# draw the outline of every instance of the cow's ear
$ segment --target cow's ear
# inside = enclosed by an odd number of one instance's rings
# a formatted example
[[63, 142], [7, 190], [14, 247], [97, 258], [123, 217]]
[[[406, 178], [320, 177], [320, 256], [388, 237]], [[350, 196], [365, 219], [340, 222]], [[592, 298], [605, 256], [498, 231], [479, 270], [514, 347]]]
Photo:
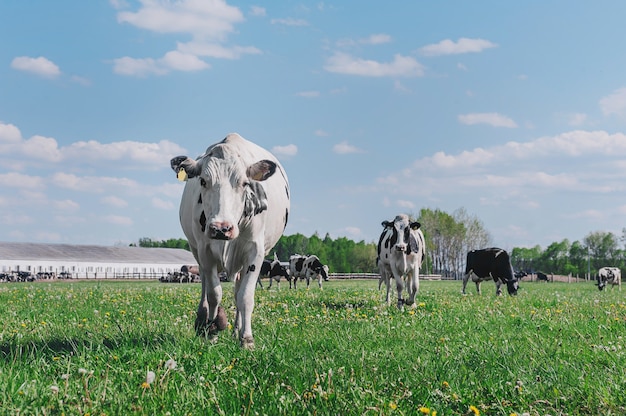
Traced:
[[248, 167], [246, 173], [249, 178], [258, 181], [263, 181], [269, 178], [275, 173], [277, 165], [273, 162], [269, 160], [262, 160], [253, 164]]
[[418, 230], [421, 226], [422, 225], [418, 222], [411, 222], [410, 225], [411, 229], [416, 230]]
[[386, 220], [382, 222], [381, 225], [385, 228], [390, 227], [392, 223], [389, 221]]
[[192, 178], [198, 176], [200, 172], [200, 165], [194, 160], [186, 156], [178, 156], [171, 159], [170, 163], [173, 170], [178, 174], [182, 170], [184, 170], [189, 178]]

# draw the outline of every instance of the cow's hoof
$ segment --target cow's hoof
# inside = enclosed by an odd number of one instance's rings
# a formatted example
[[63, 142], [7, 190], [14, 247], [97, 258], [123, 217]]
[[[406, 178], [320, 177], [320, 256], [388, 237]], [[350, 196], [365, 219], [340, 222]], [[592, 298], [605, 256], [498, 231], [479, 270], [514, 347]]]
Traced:
[[254, 350], [254, 341], [253, 337], [245, 337], [241, 339], [241, 347], [248, 350]]
[[218, 332], [223, 330], [228, 327], [228, 322], [225, 311], [220, 305], [218, 308], [217, 315], [215, 319], [211, 321], [207, 321], [205, 316], [203, 314], [199, 314], [195, 321], [195, 325], [196, 335], [205, 337], [209, 339], [217, 338]]

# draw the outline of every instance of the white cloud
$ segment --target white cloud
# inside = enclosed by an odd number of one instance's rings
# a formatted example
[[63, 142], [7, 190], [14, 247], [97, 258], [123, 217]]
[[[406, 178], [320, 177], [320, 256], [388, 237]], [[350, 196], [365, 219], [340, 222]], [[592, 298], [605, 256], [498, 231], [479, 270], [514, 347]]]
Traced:
[[18, 142], [22, 139], [20, 130], [13, 124], [5, 124], [0, 121], [0, 145], [7, 142], [12, 143]]
[[191, 34], [195, 37], [222, 40], [230, 33], [234, 32], [234, 24], [244, 21], [243, 15], [237, 7], [229, 6], [222, 0], [201, 1], [193, 0], [182, 0], [173, 2], [150, 1], [146, 0], [141, 2], [142, 6], [137, 12], [122, 11], [117, 14], [118, 22], [130, 24], [139, 28], [161, 33], [174, 33]]
[[510, 118], [502, 115], [498, 113], [472, 113], [468, 114], [460, 115], [459, 114], [458, 119], [462, 124], [470, 125], [479, 124], [488, 124], [495, 127], [499, 127], [516, 128], [517, 124]]
[[405, 209], [413, 209], [415, 208], [415, 204], [413, 202], [405, 200], [397, 200], [396, 203], [398, 207]]
[[266, 9], [262, 7], [258, 6], [251, 6], [250, 9], [250, 15], [260, 17], [266, 16]]
[[288, 144], [290, 145], [282, 146], [275, 146], [272, 148], [272, 152], [278, 156], [292, 156], [296, 155], [298, 150], [297, 146], [293, 144]]
[[176, 207], [175, 206], [171, 201], [167, 201], [159, 198], [154, 197], [151, 201], [152, 202], [152, 206], [158, 209], [165, 210], [172, 210]]
[[101, 198], [101, 202], [107, 205], [117, 208], [124, 208], [128, 206], [128, 202], [125, 200], [116, 196], [108, 196]]
[[9, 172], [0, 174], [0, 186], [3, 188], [19, 188], [20, 190], [27, 189], [40, 189], [44, 187], [44, 182], [42, 178], [35, 176], [27, 175], [15, 172]]
[[568, 124], [572, 126], [578, 126], [582, 125], [586, 122], [587, 118], [587, 115], [583, 113], [573, 113], [575, 114], [570, 114], [567, 116], [568, 120]]
[[[37, 163], [41, 161], [56, 163], [71, 160], [73, 166], [89, 164], [107, 163], [111, 161], [125, 161], [124, 167], [132, 167], [138, 164], [145, 165], [141, 168], [159, 169], [163, 166], [169, 166], [169, 161], [172, 155], [185, 154], [185, 149], [172, 142], [165, 140], [155, 143], [131, 141], [124, 141], [109, 143], [102, 143], [95, 141], [80, 141], [72, 143], [68, 146], [59, 148], [56, 139], [37, 135], [27, 139], [23, 139], [20, 131], [15, 125], [0, 123], [0, 155], [5, 155], [18, 160], [23, 170], [30, 163]], [[11, 165], [9, 159], [5, 165]], [[26, 156], [18, 159], [16, 156]]]
[[487, 40], [481, 39], [460, 38], [457, 42], [448, 39], [440, 41], [439, 43], [427, 45], [421, 48], [420, 51], [423, 55], [432, 56], [458, 54], [481, 52], [486, 49], [497, 47], [498, 45]]
[[363, 151], [359, 149], [358, 148], [347, 143], [347, 141], [344, 141], [333, 146], [333, 151], [336, 153], [340, 154], [359, 153]]
[[619, 117], [623, 117], [626, 116], [626, 87], [625, 87], [614, 91], [614, 92], [607, 96], [601, 99], [599, 103], [602, 113], [606, 116], [615, 115]]
[[163, 75], [167, 73], [167, 70], [158, 64], [158, 62], [151, 58], [132, 58], [127, 56], [120, 58], [114, 59], [114, 66], [113, 71], [119, 75], [140, 76], [144, 76], [152, 74], [157, 75]]
[[112, 215], [108, 215], [103, 218], [104, 221], [111, 224], [115, 225], [119, 225], [128, 226], [133, 225], [134, 222], [131, 218], [123, 216]]
[[456, 194], [471, 193], [475, 199], [488, 195], [492, 202], [494, 197], [501, 198], [514, 192], [518, 194], [524, 190], [534, 195], [543, 192], [580, 192], [592, 195], [626, 192], [626, 164], [619, 164], [626, 156], [626, 135], [621, 133], [611, 134], [604, 131], [571, 131], [556, 136], [542, 137], [526, 142], [509, 142], [503, 145], [467, 150], [454, 155], [440, 152], [415, 161], [410, 167], [378, 179], [377, 183], [391, 192], [402, 192], [407, 195], [426, 195], [447, 193]]
[[413, 58], [396, 54], [393, 61], [389, 63], [382, 63], [372, 60], [368, 60], [354, 57], [345, 53], [337, 52], [328, 59], [324, 69], [329, 72], [370, 77], [420, 77], [424, 75], [424, 67]]
[[274, 18], [276, 19], [271, 19], [271, 24], [278, 24], [288, 26], [307, 26], [310, 24], [305, 20], [301, 19], [287, 18]]
[[360, 40], [360, 43], [367, 44], [376, 45], [383, 44], [391, 42], [392, 38], [390, 35], [384, 34], [372, 34], [374, 35], [370, 35], [368, 38]]
[[11, 63], [11, 67], [17, 70], [28, 72], [47, 78], [54, 78], [59, 76], [61, 72], [58, 66], [51, 61], [44, 57], [33, 58], [25, 56], [21, 56], [13, 59]]
[[135, 191], [140, 187], [136, 181], [129, 179], [123, 178], [88, 176], [79, 176], [60, 172], [53, 174], [50, 180], [52, 184], [60, 188], [82, 192], [97, 193], [102, 193], [106, 191], [110, 191], [131, 190]]
[[210, 65], [198, 58], [196, 55], [188, 54], [178, 51], [171, 51], [166, 53], [160, 61], [165, 67], [175, 70], [182, 71], [196, 71], [206, 69], [210, 67]]
[[68, 199], [65, 200], [55, 201], [52, 202], [52, 205], [57, 209], [63, 211], [77, 211], [80, 209], [80, 205], [76, 202]]
[[303, 91], [298, 93], [295, 95], [305, 98], [316, 98], [320, 96], [320, 92], [318, 91]]
[[[239, 8], [228, 5], [222, 0], [201, 1], [195, 0], [181, 0], [174, 2], [141, 1], [142, 6], [137, 12], [123, 11], [118, 12], [118, 22], [130, 24], [139, 28], [159, 33], [179, 34], [191, 37], [191, 41], [183, 43], [178, 42], [176, 50], [169, 51], [160, 58], [147, 57], [145, 58], [125, 57], [114, 59], [114, 72], [121, 75], [134, 76], [164, 75], [174, 71], [198, 71], [208, 69], [212, 66], [199, 57], [210, 57], [222, 59], [237, 59], [246, 54], [255, 54], [262, 53], [257, 48], [249, 46], [226, 45], [227, 37], [235, 31], [235, 24], [243, 22], [244, 18]], [[265, 11], [261, 8], [253, 8], [253, 12], [259, 14]]]

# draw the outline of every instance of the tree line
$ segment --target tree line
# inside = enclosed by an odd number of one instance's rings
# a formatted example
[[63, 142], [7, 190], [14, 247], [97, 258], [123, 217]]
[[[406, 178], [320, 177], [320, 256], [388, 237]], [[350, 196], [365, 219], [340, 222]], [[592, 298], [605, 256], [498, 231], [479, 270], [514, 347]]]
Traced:
[[[548, 274], [569, 275], [583, 277], [589, 275], [594, 276], [600, 267], [611, 266], [626, 270], [626, 249], [622, 246], [626, 239], [626, 227], [619, 238], [614, 233], [598, 231], [591, 232], [580, 241], [570, 242], [566, 239], [560, 242], [554, 242], [544, 249], [537, 245], [531, 248], [514, 247], [510, 252], [512, 264], [515, 270], [530, 273], [541, 271]], [[423, 208], [417, 215], [409, 214], [410, 218], [419, 222], [426, 241], [426, 256], [421, 272], [428, 274], [439, 274], [445, 277], [457, 279], [461, 278], [464, 272], [466, 256], [468, 251], [492, 246], [492, 237], [478, 217], [470, 214], [462, 207], [449, 214], [443, 210]], [[328, 233], [322, 238], [316, 233], [308, 237], [298, 233], [291, 235], [283, 235], [268, 257], [273, 260], [274, 252], [280, 261], [288, 261], [292, 254], [316, 254], [321, 262], [329, 266], [331, 273], [378, 273], [376, 262], [377, 250], [377, 242], [354, 241], [345, 237], [331, 238]], [[159, 241], [141, 237], [137, 243], [130, 246], [177, 248], [190, 250], [186, 239], [171, 239]]]

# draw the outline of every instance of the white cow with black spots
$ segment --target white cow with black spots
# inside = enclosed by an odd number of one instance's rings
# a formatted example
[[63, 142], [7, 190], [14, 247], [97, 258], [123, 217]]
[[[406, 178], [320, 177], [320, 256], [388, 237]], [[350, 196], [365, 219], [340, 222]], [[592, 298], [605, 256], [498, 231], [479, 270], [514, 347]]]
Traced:
[[171, 159], [171, 166], [181, 180], [187, 180], [180, 205], [180, 221], [192, 252], [198, 263], [202, 285], [202, 292], [195, 322], [196, 333], [214, 340], [218, 332], [226, 328], [228, 323], [224, 309], [220, 306], [222, 295], [219, 273], [224, 271], [230, 280], [235, 280], [236, 315], [234, 329], [243, 347], [252, 348], [254, 344], [251, 322], [256, 284], [263, 260], [280, 238], [287, 223], [290, 206], [290, 191], [287, 176], [279, 161], [268, 151], [236, 134], [230, 134], [222, 141], [212, 145], [200, 156], [194, 160], [186, 156], [179, 156]]
[[[413, 306], [419, 289], [419, 271], [425, 256], [425, 242], [420, 223], [415, 221], [411, 221], [407, 215], [401, 214], [396, 216], [394, 220], [381, 222], [384, 228], [379, 240], [377, 262], [381, 276], [379, 283], [379, 290], [383, 281], [386, 285], [386, 302], [390, 304], [390, 280], [395, 278], [397, 293], [397, 307], [402, 310], [405, 303]], [[402, 294], [406, 284], [408, 298], [404, 300]]]

